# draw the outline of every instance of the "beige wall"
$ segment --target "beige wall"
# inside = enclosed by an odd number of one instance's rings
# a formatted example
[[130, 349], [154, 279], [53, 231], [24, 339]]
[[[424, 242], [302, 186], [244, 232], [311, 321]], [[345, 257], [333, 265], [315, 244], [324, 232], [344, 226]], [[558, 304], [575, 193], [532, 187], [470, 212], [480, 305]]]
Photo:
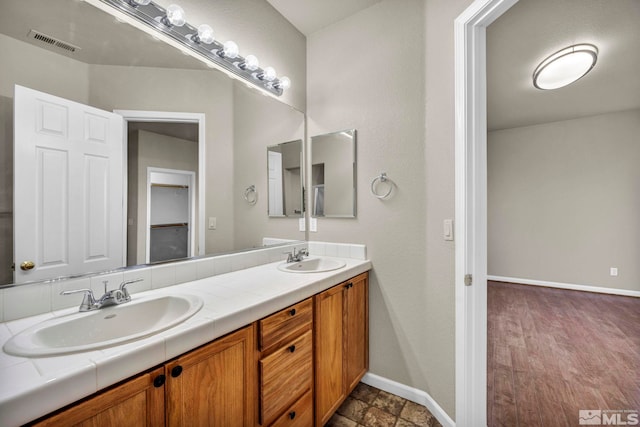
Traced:
[[[428, 392], [453, 419], [455, 410], [454, 339], [454, 245], [442, 240], [442, 221], [454, 216], [454, 68], [453, 20], [470, 4], [472, 0], [408, 0], [400, 1], [387, 0], [307, 37], [309, 135], [351, 128], [358, 129], [357, 219], [318, 219], [318, 233], [309, 233], [312, 240], [365, 243], [374, 267], [371, 279], [370, 314], [370, 352], [371, 372]], [[371, 180], [384, 170], [398, 187], [389, 200], [381, 201], [368, 194]]]
[[231, 173], [233, 158], [233, 82], [219, 73], [208, 71], [112, 66], [90, 66], [91, 82], [100, 82], [91, 85], [90, 104], [106, 110], [121, 109], [205, 113], [206, 163], [206, 184], [205, 217], [217, 217], [219, 225], [216, 230], [205, 229], [206, 254], [227, 251], [233, 247], [233, 208], [229, 201], [229, 190], [233, 184], [233, 177]]
[[[492, 132], [488, 136], [488, 271], [491, 275], [640, 291], [640, 167], [640, 143], [640, 109]], [[610, 276], [609, 267], [618, 267], [618, 277]]]
[[[236, 248], [243, 248], [261, 246], [263, 237], [275, 237], [298, 240], [305, 240], [305, 233], [298, 231], [298, 217], [268, 217], [267, 147], [281, 143], [300, 139], [304, 139], [304, 119], [301, 113], [284, 104], [274, 103], [269, 97], [255, 97], [253, 92], [242, 86], [235, 86], [234, 91], [234, 144], [233, 193], [228, 196], [228, 203], [235, 207], [235, 238]], [[244, 190], [251, 185], [255, 185], [258, 195], [256, 205], [250, 205], [243, 198]]]

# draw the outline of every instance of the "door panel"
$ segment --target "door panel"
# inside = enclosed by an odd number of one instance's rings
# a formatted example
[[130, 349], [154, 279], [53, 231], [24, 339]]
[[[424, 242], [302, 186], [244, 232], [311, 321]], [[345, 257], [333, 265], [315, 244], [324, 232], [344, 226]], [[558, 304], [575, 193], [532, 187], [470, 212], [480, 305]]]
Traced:
[[[14, 99], [14, 208], [21, 214], [14, 217], [15, 283], [101, 270], [116, 268], [124, 265], [123, 164], [123, 118], [118, 115], [64, 99], [16, 85]], [[19, 269], [23, 261], [34, 261], [35, 268], [25, 271]]]

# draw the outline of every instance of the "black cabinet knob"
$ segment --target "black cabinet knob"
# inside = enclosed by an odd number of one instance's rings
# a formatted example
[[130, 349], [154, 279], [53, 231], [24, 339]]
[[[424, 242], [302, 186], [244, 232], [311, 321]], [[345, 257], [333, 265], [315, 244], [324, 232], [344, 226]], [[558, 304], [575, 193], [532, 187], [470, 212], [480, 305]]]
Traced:
[[171, 376], [175, 378], [179, 376], [182, 372], [183, 369], [182, 366], [178, 365], [171, 369]]
[[294, 308], [293, 310], [292, 308], [289, 312], [291, 316], [294, 316], [296, 313], [296, 309]]
[[295, 345], [292, 345], [288, 348], [291, 353], [293, 353], [294, 352], [296, 348]]
[[166, 379], [165, 375], [161, 374], [154, 378], [153, 383], [154, 387], [158, 388], [164, 385]]
[[296, 414], [296, 413], [297, 412], [293, 411], [289, 413], [289, 418], [293, 420], [295, 418]]

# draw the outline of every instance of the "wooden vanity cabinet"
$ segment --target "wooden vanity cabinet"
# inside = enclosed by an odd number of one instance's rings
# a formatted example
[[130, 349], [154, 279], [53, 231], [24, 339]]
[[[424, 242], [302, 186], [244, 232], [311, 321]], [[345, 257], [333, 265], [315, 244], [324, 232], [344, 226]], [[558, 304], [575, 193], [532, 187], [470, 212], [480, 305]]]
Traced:
[[368, 273], [364, 273], [314, 296], [315, 358], [315, 425], [323, 427], [357, 384], [368, 369]]
[[259, 338], [261, 354], [259, 364], [260, 424], [264, 426], [313, 426], [313, 337], [312, 333], [313, 321], [313, 298], [309, 298], [259, 321]]
[[351, 279], [163, 364], [158, 367], [96, 394], [33, 423], [37, 426], [73, 426], [94, 427], [109, 425], [155, 426], [201, 426], [240, 427], [294, 427], [323, 426], [357, 384], [368, 369], [368, 272]]
[[255, 327], [252, 325], [221, 338], [165, 364], [166, 376], [166, 425], [171, 427], [186, 426], [195, 426], [246, 427], [255, 425], [256, 381], [256, 358]]
[[37, 422], [34, 426], [75, 426], [90, 427], [113, 426], [188, 426], [255, 427], [256, 400], [256, 361], [255, 326], [252, 324], [179, 357], [153, 370], [135, 377]]
[[164, 426], [164, 381], [158, 379], [164, 375], [164, 368], [161, 367], [139, 375], [123, 383], [106, 390], [96, 395], [46, 417], [28, 425], [41, 427], [46, 426], [79, 426], [86, 427], [135, 425], [136, 426]]

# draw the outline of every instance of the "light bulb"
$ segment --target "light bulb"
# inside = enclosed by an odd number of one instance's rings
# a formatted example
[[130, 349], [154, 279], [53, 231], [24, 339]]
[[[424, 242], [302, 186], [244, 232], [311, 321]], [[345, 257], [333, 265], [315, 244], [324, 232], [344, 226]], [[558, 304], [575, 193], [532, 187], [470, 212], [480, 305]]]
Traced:
[[259, 62], [256, 56], [252, 55], [248, 55], [244, 58], [244, 62], [238, 65], [241, 69], [245, 70], [254, 71], [259, 68]]
[[270, 82], [274, 80], [276, 77], [276, 72], [274, 68], [272, 67], [265, 67], [263, 71], [258, 77], [262, 80], [265, 80]]
[[131, 0], [131, 2], [136, 4], [139, 5], [147, 5], [152, 1], [150, 0]]
[[213, 30], [210, 25], [204, 24], [203, 24], [198, 27], [197, 42], [201, 43], [210, 44], [214, 41], [214, 37]]
[[166, 19], [169, 23], [171, 25], [179, 27], [185, 24], [186, 20], [185, 19], [185, 13], [183, 9], [179, 6], [175, 4], [172, 4], [167, 7], [166, 12]]
[[279, 79], [279, 81], [276, 86], [278, 88], [285, 90], [289, 89], [291, 86], [291, 82], [289, 78], [285, 76], [283, 76], [283, 77]]
[[231, 59], [233, 59], [237, 57], [239, 53], [239, 49], [237, 44], [235, 42], [231, 41], [226, 41], [223, 46], [222, 54], [221, 56]]

